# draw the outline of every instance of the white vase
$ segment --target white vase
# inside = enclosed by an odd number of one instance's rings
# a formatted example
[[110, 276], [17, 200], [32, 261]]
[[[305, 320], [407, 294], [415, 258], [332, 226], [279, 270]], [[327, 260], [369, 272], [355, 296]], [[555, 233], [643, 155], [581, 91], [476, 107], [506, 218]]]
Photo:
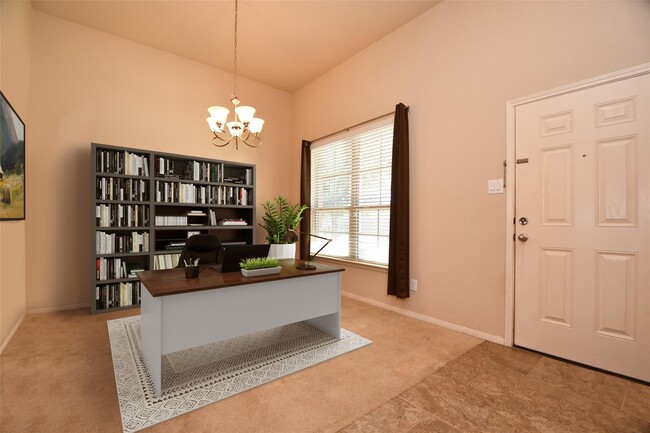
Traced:
[[296, 252], [296, 246], [295, 242], [290, 244], [271, 244], [270, 247], [268, 256], [269, 258], [284, 259], [294, 259]]

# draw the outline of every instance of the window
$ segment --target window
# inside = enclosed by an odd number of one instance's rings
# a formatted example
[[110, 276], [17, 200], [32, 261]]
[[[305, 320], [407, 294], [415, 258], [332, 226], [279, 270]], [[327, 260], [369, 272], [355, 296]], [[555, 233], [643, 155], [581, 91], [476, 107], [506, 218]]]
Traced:
[[[364, 127], [316, 143], [312, 147], [311, 224], [313, 233], [334, 240], [321, 253], [321, 255], [359, 262], [383, 265], [388, 265], [389, 222], [390, 218], [392, 144], [393, 138], [393, 119], [389, 116]], [[312, 237], [311, 242], [311, 254], [315, 253], [326, 242]]]

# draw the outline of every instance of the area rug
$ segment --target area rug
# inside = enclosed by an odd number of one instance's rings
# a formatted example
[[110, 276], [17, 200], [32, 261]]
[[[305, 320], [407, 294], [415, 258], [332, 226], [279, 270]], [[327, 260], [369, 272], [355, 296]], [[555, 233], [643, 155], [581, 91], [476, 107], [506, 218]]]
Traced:
[[305, 322], [296, 323], [170, 354], [164, 355], [162, 361], [162, 396], [157, 399], [140, 348], [140, 316], [108, 321], [109, 335], [123, 429], [125, 433], [136, 432], [145, 428], [191, 411], [364, 346], [372, 341], [341, 328], [341, 339], [337, 340]]

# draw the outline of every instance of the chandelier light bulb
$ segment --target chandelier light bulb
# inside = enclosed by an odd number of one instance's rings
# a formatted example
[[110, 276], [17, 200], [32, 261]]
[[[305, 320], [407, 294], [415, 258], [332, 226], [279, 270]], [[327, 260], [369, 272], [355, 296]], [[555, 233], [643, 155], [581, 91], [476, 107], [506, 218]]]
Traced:
[[254, 118], [250, 120], [249, 128], [250, 132], [254, 134], [259, 134], [262, 130], [264, 122], [264, 120], [259, 118]]
[[245, 124], [249, 123], [253, 118], [256, 111], [255, 108], [248, 106], [239, 106], [235, 108], [235, 111], [240, 121]]
[[241, 137], [244, 129], [244, 124], [240, 122], [232, 121], [227, 123], [227, 126], [232, 137]]
[[212, 125], [209, 120], [210, 126], [213, 132], [216, 130], [223, 131], [227, 120], [227, 117], [230, 111], [226, 108], [218, 106], [213, 106], [208, 108], [208, 111], [216, 126], [216, 129], [212, 129]]

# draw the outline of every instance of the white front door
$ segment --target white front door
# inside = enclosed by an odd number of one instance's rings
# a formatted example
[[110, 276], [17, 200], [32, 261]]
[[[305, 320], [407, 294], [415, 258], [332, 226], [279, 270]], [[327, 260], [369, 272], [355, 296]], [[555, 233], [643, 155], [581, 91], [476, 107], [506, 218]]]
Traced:
[[650, 73], [516, 106], [516, 154], [515, 233], [518, 238], [515, 242], [515, 344], [524, 347], [650, 382]]

